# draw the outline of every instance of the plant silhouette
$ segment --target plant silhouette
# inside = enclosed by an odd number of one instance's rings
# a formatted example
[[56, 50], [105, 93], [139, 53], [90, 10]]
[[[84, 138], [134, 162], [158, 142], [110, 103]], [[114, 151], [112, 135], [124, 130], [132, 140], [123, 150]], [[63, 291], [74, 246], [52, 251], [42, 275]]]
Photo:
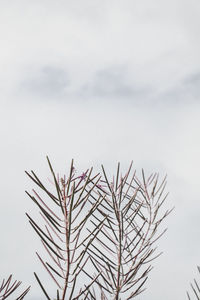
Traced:
[[[110, 179], [102, 165], [102, 172], [95, 175], [92, 168], [78, 175], [75, 169], [73, 159], [67, 176], [61, 177], [55, 173], [48, 157], [47, 158], [53, 184], [50, 188], [45, 185], [33, 171], [26, 173], [36, 186], [37, 190], [33, 188], [32, 193], [26, 192], [39, 209], [42, 222], [42, 226], [27, 213], [28, 221], [40, 239], [48, 257], [48, 261], [36, 252], [39, 260], [55, 284], [55, 293], [52, 297], [46, 286], [41, 281], [38, 275], [34, 272], [35, 277], [46, 299], [69, 300], [84, 299], [93, 300], [97, 299], [106, 300], [133, 299], [145, 289], [145, 284], [152, 267], [152, 261], [160, 255], [156, 250], [156, 242], [165, 231], [159, 231], [160, 225], [172, 210], [163, 210], [163, 204], [167, 196], [165, 192], [166, 177], [159, 183], [159, 174], [153, 174], [146, 179], [143, 169], [140, 180], [132, 168], [132, 163], [125, 174], [121, 173], [119, 163], [115, 175]], [[23, 299], [29, 291], [29, 287], [22, 295], [18, 299]], [[11, 282], [10, 276], [8, 282], [2, 285], [3, 289]]]

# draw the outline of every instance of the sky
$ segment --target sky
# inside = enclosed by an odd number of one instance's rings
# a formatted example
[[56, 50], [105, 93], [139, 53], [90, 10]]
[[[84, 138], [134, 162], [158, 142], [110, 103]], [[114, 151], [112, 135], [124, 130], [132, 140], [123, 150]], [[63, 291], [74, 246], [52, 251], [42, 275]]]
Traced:
[[137, 298], [141, 300], [159, 300], [186, 299], [186, 291], [194, 277], [198, 278], [196, 267], [200, 262], [200, 228], [199, 224], [200, 206], [199, 176], [200, 156], [200, 39], [199, 35], [200, 19], [200, 1], [194, 0], [114, 0], [61, 0], [7, 1], [1, 0], [0, 5], [0, 37], [1, 41], [0, 54], [0, 126], [1, 148], [0, 162], [1, 178], [0, 186], [1, 196], [0, 224], [1, 248], [0, 256], [1, 276], [5, 277], [11, 273], [25, 285], [32, 284], [32, 290], [26, 300], [41, 299], [43, 296], [33, 277], [33, 270], [44, 274], [35, 254], [41, 246], [28, 224], [24, 213], [32, 211], [34, 215], [37, 210], [23, 192], [32, 188], [32, 184], [25, 175], [24, 170], [33, 170], [45, 180], [49, 176], [46, 155], [50, 157], [56, 171], [62, 173], [67, 172], [73, 157], [78, 170], [84, 170], [92, 166], [98, 172], [102, 163], [108, 171], [114, 172], [119, 160], [124, 169], [132, 162], [139, 175], [143, 167], [147, 174], [158, 172], [161, 177], [168, 176], [167, 189], [170, 193], [166, 205], [167, 209], [175, 206], [174, 212], [164, 221], [168, 231], [158, 243], [159, 250], [165, 253], [153, 263], [154, 267], [147, 284], [147, 290]]

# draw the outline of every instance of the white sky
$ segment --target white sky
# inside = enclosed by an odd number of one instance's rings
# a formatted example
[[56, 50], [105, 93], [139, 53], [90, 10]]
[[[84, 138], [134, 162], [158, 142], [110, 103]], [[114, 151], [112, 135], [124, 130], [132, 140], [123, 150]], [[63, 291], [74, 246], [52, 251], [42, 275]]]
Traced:
[[148, 172], [158, 172], [163, 176], [168, 173], [169, 207], [176, 206], [175, 212], [165, 221], [169, 231], [158, 244], [160, 250], [164, 251], [164, 255], [154, 262], [155, 267], [150, 277], [146, 292], [138, 298], [144, 300], [159, 300], [186, 299], [186, 291], [189, 287], [189, 282], [197, 276], [196, 265], [200, 263], [199, 223], [200, 201], [199, 181], [200, 151], [200, 39], [199, 35], [200, 21], [200, 1], [194, 0], [135, 0], [128, 1], [106, 0], [61, 0], [7, 1], [1, 0], [0, 5], [0, 87], [1, 95], [0, 126], [1, 148], [0, 164], [1, 168], [1, 220], [1, 277], [11, 273], [25, 284], [32, 283], [33, 289], [27, 299], [39, 299], [43, 297], [39, 288], [34, 282], [33, 271], [41, 270], [34, 253], [39, 246], [39, 242], [29, 227], [24, 213], [34, 208], [25, 195], [23, 190], [31, 188], [31, 184], [24, 174], [24, 170], [33, 169], [44, 178], [49, 175], [45, 155], [49, 155], [57, 171], [64, 172], [73, 157], [79, 169], [84, 169], [93, 165], [98, 172], [101, 163], [113, 171], [119, 160], [126, 168], [132, 159], [139, 173], [142, 167]]

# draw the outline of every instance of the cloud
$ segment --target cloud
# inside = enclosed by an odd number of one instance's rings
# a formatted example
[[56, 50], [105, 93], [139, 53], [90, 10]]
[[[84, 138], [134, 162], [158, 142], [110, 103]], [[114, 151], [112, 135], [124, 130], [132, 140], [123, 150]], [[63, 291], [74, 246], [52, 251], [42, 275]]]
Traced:
[[93, 77], [80, 89], [80, 94], [84, 97], [92, 97], [100, 99], [104, 99], [116, 101], [121, 100], [126, 101], [131, 99], [135, 102], [139, 101], [142, 97], [151, 92], [145, 86], [141, 86], [136, 83], [135, 86], [133, 80], [130, 80], [129, 71], [127, 67], [125, 66], [114, 65], [103, 69], [97, 70]]
[[185, 91], [196, 100], [200, 100], [200, 72], [194, 72], [196, 73], [189, 75], [191, 76], [187, 76], [183, 83], [183, 90]]
[[[166, 299], [179, 299], [183, 296], [199, 258], [198, 222], [199, 200], [199, 161], [200, 146], [199, 131], [200, 125], [199, 116], [200, 106], [199, 95], [200, 68], [199, 53], [200, 43], [198, 29], [200, 25], [200, 2], [196, 0], [109, 1], [100, 0], [54, 1], [49, 0], [25, 1], [15, 1], [0, 3], [0, 17], [4, 25], [0, 29], [2, 40], [0, 61], [1, 65], [0, 72], [1, 103], [0, 118], [1, 152], [0, 162], [2, 178], [1, 183], [1, 239], [6, 248], [4, 258], [1, 262], [2, 274], [8, 272], [19, 273], [14, 276], [20, 279], [31, 277], [30, 270], [36, 264], [33, 254], [39, 243], [33, 237], [23, 219], [24, 211], [32, 208], [23, 194], [24, 189], [30, 186], [24, 176], [24, 169], [34, 169], [44, 178], [49, 176], [44, 155], [49, 155], [56, 170], [65, 173], [68, 169], [72, 156], [81, 170], [91, 166], [99, 170], [101, 162], [112, 174], [119, 160], [126, 169], [132, 159], [139, 173], [142, 166], [147, 172], [158, 171], [162, 174], [168, 173], [170, 194], [169, 199], [169, 206], [176, 206], [176, 210], [167, 223], [169, 231], [160, 244], [165, 253], [157, 263], [153, 277], [144, 299]], [[18, 255], [18, 261], [28, 259], [20, 266], [14, 257], [22, 242], [23, 246]], [[24, 241], [17, 242], [19, 232], [23, 235]], [[172, 268], [176, 275], [176, 287], [171, 273]], [[164, 281], [160, 280], [161, 273]]]
[[53, 66], [49, 65], [51, 66], [46, 66], [42, 67], [38, 70], [31, 70], [29, 69], [26, 79], [21, 83], [21, 85], [20, 89], [27, 94], [31, 94], [34, 97], [40, 97], [40, 99], [45, 99], [45, 100], [53, 98], [58, 98], [62, 97], [65, 93], [65, 90], [69, 87], [70, 83], [69, 81], [67, 72], [63, 69], [58, 67], [59, 66]]
[[[39, 89], [46, 84], [51, 82], [50, 75], [45, 74], [44, 68], [67, 70], [67, 79], [71, 83], [70, 92], [74, 95], [84, 87], [89, 90], [97, 88], [100, 94], [109, 93], [117, 96], [117, 92], [128, 94], [140, 91], [143, 87], [158, 92], [167, 91], [184, 79], [187, 74], [192, 72], [198, 68], [199, 38], [194, 28], [198, 28], [199, 20], [197, 16], [199, 5], [194, 0], [189, 5], [187, 1], [170, 1], [166, 4], [158, 0], [139, 2], [123, 1], [115, 2], [97, 1], [85, 1], [83, 6], [80, 1], [68, 2], [58, 1], [56, 5], [51, 1], [47, 2], [43, 0], [30, 3], [23, 1], [23, 5], [19, 7], [13, 3], [15, 10], [11, 13], [8, 5], [2, 5], [1, 16], [7, 30], [0, 29], [4, 40], [0, 59], [5, 71], [0, 73], [2, 89], [8, 91], [11, 85], [13, 90], [21, 87], [21, 82], [29, 81], [31, 90], [31, 84], [35, 85], [35, 90]], [[114, 81], [118, 80], [118, 84], [122, 83], [121, 89], [111, 88], [111, 73]], [[109, 76], [110, 86], [109, 89], [102, 75]], [[117, 71], [121, 65], [127, 67]], [[44, 95], [49, 94], [43, 89]], [[116, 75], [120, 71], [124, 74]], [[62, 85], [59, 80], [59, 84], [55, 79], [58, 85]], [[114, 68], [113, 72], [110, 68]]]

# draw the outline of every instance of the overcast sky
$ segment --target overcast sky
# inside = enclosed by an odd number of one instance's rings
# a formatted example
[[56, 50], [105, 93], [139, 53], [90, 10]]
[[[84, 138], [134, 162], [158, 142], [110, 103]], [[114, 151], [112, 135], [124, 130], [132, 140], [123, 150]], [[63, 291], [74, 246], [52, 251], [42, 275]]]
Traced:
[[199, 174], [200, 160], [200, 37], [200, 1], [196, 0], [71, 0], [11, 0], [7, 1], [1, 0], [0, 5], [0, 104], [0, 126], [1, 148], [0, 162], [1, 180], [0, 186], [1, 196], [0, 226], [1, 246], [0, 264], [2, 277], [12, 273], [26, 285], [30, 283], [34, 287], [27, 299], [42, 299], [42, 294], [33, 277], [32, 271], [43, 272], [34, 252], [40, 245], [24, 215], [25, 211], [37, 210], [25, 196], [24, 189], [31, 189], [31, 184], [24, 174], [24, 170], [35, 170], [45, 180], [48, 176], [48, 169], [45, 157], [48, 154], [56, 170], [62, 173], [66, 171], [72, 158], [80, 171], [92, 166], [98, 171], [102, 162], [107, 170], [114, 171], [118, 161], [126, 168], [132, 159], [139, 175], [142, 167], [148, 173], [159, 172], [161, 177], [168, 173], [168, 184], [167, 188], [170, 192], [167, 207], [175, 206], [175, 211], [166, 221], [167, 233], [158, 243], [159, 249], [165, 253], [154, 264], [154, 269], [147, 284], [147, 291], [138, 298], [142, 300], [161, 300], [186, 299], [186, 292], [193, 277], [198, 277], [196, 265], [200, 264], [200, 178]]

